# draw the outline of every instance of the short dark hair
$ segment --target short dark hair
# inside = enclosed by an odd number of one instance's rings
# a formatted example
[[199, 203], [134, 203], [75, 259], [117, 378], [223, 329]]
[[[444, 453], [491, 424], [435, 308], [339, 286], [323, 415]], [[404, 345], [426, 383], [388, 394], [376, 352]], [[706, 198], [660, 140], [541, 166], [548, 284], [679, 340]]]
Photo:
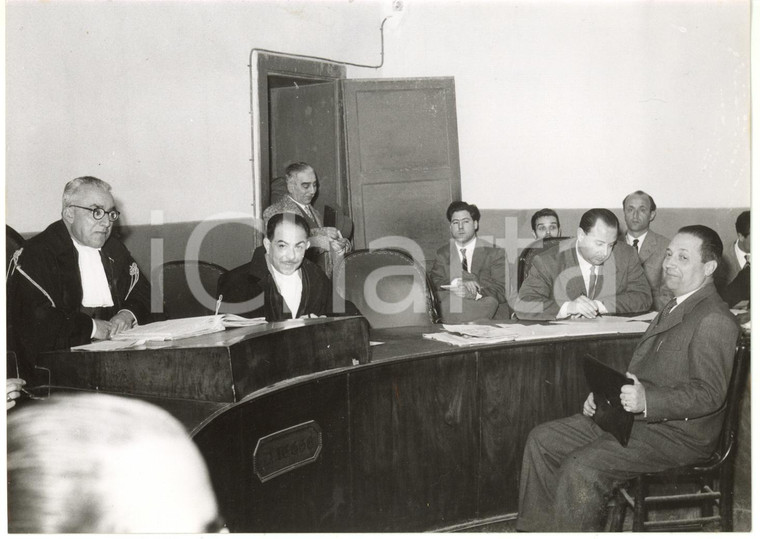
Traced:
[[536, 212], [535, 212], [531, 218], [531, 227], [534, 232], [536, 232], [536, 223], [539, 218], [544, 217], [554, 217], [557, 221], [558, 228], [560, 226], [560, 222], [559, 218], [557, 214], [554, 210], [548, 208], [544, 208]]
[[473, 204], [469, 204], [463, 201], [453, 201], [449, 206], [446, 212], [447, 219], [450, 222], [454, 213], [460, 211], [467, 211], [470, 215], [473, 221], [480, 221], [480, 212], [477, 206]]
[[310, 228], [308, 223], [301, 215], [293, 213], [280, 213], [272, 216], [267, 223], [266, 228], [266, 238], [272, 241], [277, 227], [287, 220], [288, 221], [293, 223], [301, 228], [305, 231], [307, 238], [310, 236]]
[[656, 211], [656, 205], [654, 200], [652, 196], [645, 192], [641, 190], [637, 190], [629, 194], [624, 198], [622, 203], [622, 207], [625, 208], [626, 199], [633, 195], [637, 195], [640, 196], [649, 198], [650, 207], [650, 211]]
[[302, 172], [310, 171], [314, 171], [312, 166], [304, 162], [294, 162], [287, 166], [284, 172], [284, 176], [288, 179], [292, 179], [298, 174]]
[[736, 231], [739, 234], [743, 236], [748, 236], [750, 233], [750, 211], [748, 210], [743, 212], [737, 217], [735, 225]]
[[703, 225], [690, 225], [679, 228], [678, 233], [689, 234], [701, 240], [700, 254], [702, 263], [710, 261], [720, 262], [723, 252], [723, 244], [718, 234], [712, 229]]
[[613, 212], [605, 208], [592, 208], [585, 212], [580, 219], [579, 227], [587, 234], [594, 227], [598, 220], [602, 220], [607, 226], [619, 229], [619, 221]]

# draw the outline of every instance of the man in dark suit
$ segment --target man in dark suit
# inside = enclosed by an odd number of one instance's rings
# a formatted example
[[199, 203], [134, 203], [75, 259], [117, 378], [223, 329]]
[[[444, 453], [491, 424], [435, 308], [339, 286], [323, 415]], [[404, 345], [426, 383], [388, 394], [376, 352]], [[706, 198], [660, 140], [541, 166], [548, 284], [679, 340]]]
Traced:
[[121, 214], [116, 208], [109, 184], [97, 178], [87, 176], [74, 179], [65, 186], [62, 199], [62, 218], [28, 241], [16, 259], [11, 285], [12, 329], [20, 346], [26, 372], [22, 377], [29, 376], [38, 353], [90, 343], [94, 339], [106, 339], [139, 323], [145, 323], [150, 315], [150, 285], [125, 246], [112, 235], [113, 225]]
[[713, 277], [722, 253], [722, 244], [716, 232], [700, 224], [681, 228], [669, 245], [664, 263], [664, 281], [675, 296], [652, 322], [635, 348], [627, 373], [635, 384], [622, 386], [620, 398], [625, 410], [636, 415], [628, 445], [624, 447], [610, 434], [598, 427], [593, 419], [596, 409], [592, 392], [583, 405], [583, 413], [540, 425], [531, 431], [525, 446], [520, 483], [518, 529], [528, 531], [600, 531], [607, 499], [617, 483], [645, 472], [654, 472], [695, 462], [709, 456], [715, 447], [723, 422], [723, 410], [739, 330], [736, 321], [714, 288]]
[[430, 276], [440, 303], [443, 323], [463, 323], [476, 320], [492, 318], [501, 304], [506, 304], [507, 265], [504, 251], [477, 237], [480, 215], [478, 207], [460, 200], [451, 203], [446, 212], [452, 238], [447, 245], [442, 246], [437, 252]]
[[737, 238], [725, 252], [722, 261], [720, 272], [721, 277], [718, 286], [720, 293], [730, 307], [747, 308], [750, 294], [750, 211], [744, 211], [737, 217], [735, 225]]
[[515, 306], [517, 318], [545, 320], [573, 317], [593, 318], [601, 314], [622, 314], [648, 311], [652, 303], [651, 292], [636, 252], [629, 246], [618, 243], [618, 220], [610, 210], [596, 207], [584, 213], [580, 222], [576, 238], [569, 238], [535, 256], [527, 277], [520, 288]]
[[[218, 290], [224, 301], [220, 309], [221, 312], [230, 312], [249, 317], [265, 317], [267, 321], [280, 321], [294, 318], [332, 314], [332, 289], [329, 281], [321, 269], [304, 257], [309, 245], [309, 227], [304, 218], [297, 214], [281, 213], [269, 218], [264, 246], [255, 250], [251, 261], [222, 275], [219, 280]], [[360, 314], [351, 303], [345, 302], [347, 314]]]
[[352, 231], [353, 226], [350, 220], [342, 220], [343, 231], [333, 226], [325, 226], [322, 217], [317, 209], [311, 204], [317, 195], [319, 184], [316, 174], [312, 166], [306, 163], [299, 162], [288, 165], [285, 171], [285, 179], [287, 192], [263, 211], [263, 218], [265, 225], [274, 214], [289, 213], [297, 214], [304, 218], [309, 225], [310, 231], [310, 247], [309, 258], [320, 266], [329, 277], [332, 273], [332, 268], [345, 254], [351, 251], [352, 247], [348, 237]]
[[656, 205], [654, 200], [648, 193], [638, 190], [625, 197], [623, 201], [623, 209], [627, 230], [621, 239], [637, 250], [646, 278], [650, 286], [653, 299], [653, 308], [660, 311], [673, 295], [662, 283], [662, 264], [670, 239], [658, 234], [650, 229], [650, 223], [656, 218]]

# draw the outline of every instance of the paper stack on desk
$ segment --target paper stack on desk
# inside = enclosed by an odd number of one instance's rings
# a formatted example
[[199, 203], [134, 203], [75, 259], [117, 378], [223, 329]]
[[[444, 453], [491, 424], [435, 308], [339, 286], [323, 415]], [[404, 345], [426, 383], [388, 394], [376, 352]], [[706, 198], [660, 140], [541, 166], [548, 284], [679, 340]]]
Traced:
[[197, 336], [222, 331], [228, 327], [240, 327], [263, 324], [267, 324], [263, 317], [250, 319], [231, 314], [222, 314], [169, 320], [137, 326], [113, 336], [110, 340], [129, 341], [161, 341], [174, 340]]
[[477, 344], [491, 344], [512, 341], [517, 337], [518, 333], [511, 328], [486, 325], [480, 325], [462, 324], [458, 325], [442, 324], [446, 332], [423, 334], [423, 337], [459, 346], [467, 346]]

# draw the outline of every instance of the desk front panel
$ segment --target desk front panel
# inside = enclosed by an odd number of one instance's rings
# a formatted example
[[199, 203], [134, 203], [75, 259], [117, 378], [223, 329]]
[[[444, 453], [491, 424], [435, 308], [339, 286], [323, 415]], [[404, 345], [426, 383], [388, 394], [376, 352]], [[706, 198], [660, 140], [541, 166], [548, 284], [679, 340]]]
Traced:
[[[467, 348], [444, 347], [418, 340], [408, 357], [374, 353], [375, 360], [369, 364], [321, 374], [253, 395], [212, 420], [194, 436], [207, 459], [232, 531], [409, 532], [444, 528], [470, 521], [513, 513], [517, 511], [519, 470], [527, 433], [539, 423], [579, 411], [588, 392], [579, 361], [587, 351], [623, 372], [639, 336], [606, 336]], [[312, 418], [322, 427], [324, 445], [318, 459], [263, 483], [251, 470], [252, 456], [264, 435], [301, 424]], [[387, 334], [385, 343], [396, 345]], [[433, 347], [427, 354], [420, 348]]]

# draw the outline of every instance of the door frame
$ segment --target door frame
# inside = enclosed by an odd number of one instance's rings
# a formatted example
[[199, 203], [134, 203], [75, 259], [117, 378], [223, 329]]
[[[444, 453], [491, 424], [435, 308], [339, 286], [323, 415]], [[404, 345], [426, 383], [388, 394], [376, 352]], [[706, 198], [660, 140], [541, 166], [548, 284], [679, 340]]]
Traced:
[[[262, 200], [269, 200], [269, 181], [272, 177], [269, 153], [270, 104], [269, 93], [271, 77], [290, 79], [295, 83], [299, 81], [320, 82], [329, 82], [346, 78], [346, 67], [338, 64], [324, 61], [295, 57], [291, 55], [260, 51], [252, 48], [249, 65], [250, 70], [251, 128], [251, 159], [253, 182], [253, 210], [254, 218], [261, 218], [263, 213]], [[261, 238], [254, 239], [255, 245], [261, 244]]]

